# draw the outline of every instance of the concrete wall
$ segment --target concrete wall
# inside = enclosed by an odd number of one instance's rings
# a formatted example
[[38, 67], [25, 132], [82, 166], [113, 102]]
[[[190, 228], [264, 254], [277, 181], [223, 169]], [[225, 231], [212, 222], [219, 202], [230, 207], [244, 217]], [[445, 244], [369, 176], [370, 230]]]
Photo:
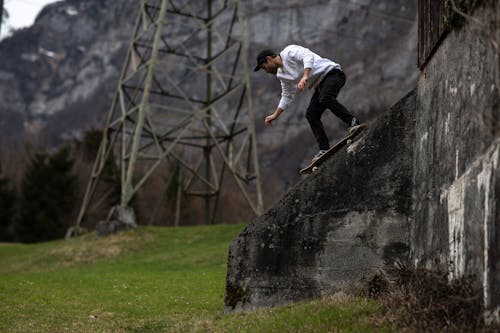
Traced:
[[232, 243], [229, 255], [225, 302], [227, 311], [275, 305], [289, 301], [318, 297], [340, 290], [347, 290], [357, 287], [364, 277], [394, 263], [396, 259], [406, 262], [409, 254], [413, 158], [415, 94], [413, 91], [366, 129], [361, 138], [348, 148], [340, 151], [322, 165], [318, 171], [306, 177], [282, 198], [278, 203], [259, 218], [253, 221]]
[[[342, 289], [354, 288], [364, 276], [393, 263], [396, 258], [433, 269], [439, 268], [448, 270], [450, 279], [471, 275], [482, 293], [487, 319], [498, 320], [500, 300], [500, 128], [499, 91], [495, 83], [499, 74], [498, 56], [491, 45], [489, 32], [472, 23], [450, 32], [421, 73], [417, 88], [371, 125], [361, 139], [346, 151], [339, 152], [322, 166], [318, 172], [307, 177], [262, 216], [251, 223], [232, 243], [229, 255], [226, 291], [226, 310], [267, 306], [300, 299], [316, 297]], [[494, 8], [478, 8], [474, 14], [482, 23], [488, 23], [495, 13]]]
[[[434, 268], [438, 266], [449, 270], [450, 279], [467, 275], [474, 276], [477, 285], [483, 289], [483, 299], [486, 308], [494, 311], [500, 305], [500, 189], [499, 150], [500, 118], [498, 89], [495, 85], [495, 77], [498, 73], [498, 58], [490, 41], [493, 36], [485, 29], [472, 22], [451, 32], [444, 40], [421, 73], [417, 87], [416, 136], [414, 155], [414, 200], [415, 219], [412, 229], [412, 259], [416, 264]], [[496, 9], [480, 7], [473, 15], [486, 25], [494, 18]]]

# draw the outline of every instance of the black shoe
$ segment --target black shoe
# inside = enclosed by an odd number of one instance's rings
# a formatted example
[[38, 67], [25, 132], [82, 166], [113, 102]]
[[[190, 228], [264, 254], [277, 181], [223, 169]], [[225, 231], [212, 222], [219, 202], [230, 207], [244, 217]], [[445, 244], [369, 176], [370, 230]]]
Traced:
[[311, 161], [311, 163], [315, 163], [319, 158], [327, 152], [327, 150], [320, 150], [313, 158]]

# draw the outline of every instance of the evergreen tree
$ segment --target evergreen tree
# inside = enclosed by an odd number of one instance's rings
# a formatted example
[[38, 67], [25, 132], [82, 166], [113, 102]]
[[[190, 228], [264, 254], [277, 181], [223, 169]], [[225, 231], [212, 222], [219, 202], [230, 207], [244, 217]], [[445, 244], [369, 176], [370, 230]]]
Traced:
[[0, 241], [13, 241], [12, 236], [10, 232], [10, 228], [13, 222], [15, 214], [15, 202], [16, 200], [15, 191], [10, 188], [8, 179], [4, 177], [0, 176]]
[[21, 190], [20, 206], [19, 235], [22, 241], [30, 242], [50, 240], [63, 237], [67, 228], [73, 222], [63, 220], [72, 212], [76, 199], [76, 178], [72, 171], [74, 162], [70, 157], [70, 153], [68, 147], [64, 147], [51, 156], [45, 153], [37, 153], [31, 162], [23, 178]]

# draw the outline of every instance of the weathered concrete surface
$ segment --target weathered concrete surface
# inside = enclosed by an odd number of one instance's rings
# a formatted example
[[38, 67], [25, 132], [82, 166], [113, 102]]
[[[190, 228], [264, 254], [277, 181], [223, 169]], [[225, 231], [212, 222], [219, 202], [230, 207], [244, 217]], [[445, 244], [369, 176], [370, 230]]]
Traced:
[[[495, 85], [495, 75], [499, 74], [498, 59], [490, 42], [493, 36], [486, 30], [474, 24], [467, 24], [462, 28], [452, 31], [445, 39], [420, 75], [417, 91], [416, 136], [414, 163], [414, 178], [415, 222], [412, 231], [412, 261], [418, 265], [448, 269], [450, 278], [473, 274], [479, 288], [483, 288], [483, 300], [486, 308], [495, 312], [500, 304], [500, 223], [499, 202], [500, 190], [499, 151], [500, 117], [498, 89]], [[494, 18], [495, 8], [479, 8], [473, 15], [488, 26]]]
[[309, 176], [292, 189], [272, 208], [248, 226], [233, 242], [230, 248], [225, 302], [227, 311], [274, 305], [289, 301], [316, 297], [339, 290], [347, 290], [356, 286], [365, 275], [391, 264], [397, 259], [406, 261], [409, 252], [412, 182], [415, 94], [411, 93], [369, 127], [360, 139], [347, 150], [343, 149], [321, 167], [320, 171]]

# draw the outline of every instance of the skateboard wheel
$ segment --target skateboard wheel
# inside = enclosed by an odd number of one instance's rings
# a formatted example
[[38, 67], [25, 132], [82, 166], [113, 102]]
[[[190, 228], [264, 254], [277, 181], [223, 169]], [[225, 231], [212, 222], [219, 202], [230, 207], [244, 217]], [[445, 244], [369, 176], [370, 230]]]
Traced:
[[318, 170], [318, 167], [316, 166], [312, 168], [313, 173], [314, 172]]
[[347, 142], [347, 145], [351, 145], [352, 141], [350, 138]]

